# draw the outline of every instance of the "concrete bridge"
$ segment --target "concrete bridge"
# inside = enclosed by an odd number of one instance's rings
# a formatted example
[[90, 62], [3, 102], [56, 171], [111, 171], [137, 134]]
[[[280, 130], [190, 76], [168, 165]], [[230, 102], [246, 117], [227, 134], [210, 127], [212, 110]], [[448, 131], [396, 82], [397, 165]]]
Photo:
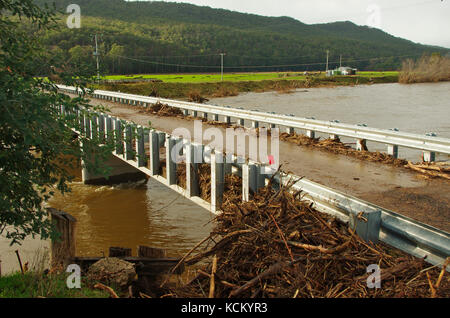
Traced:
[[[146, 175], [154, 178], [180, 194], [189, 198], [201, 206], [215, 213], [220, 213], [220, 205], [223, 199], [224, 175], [231, 173], [239, 174], [242, 178], [243, 200], [248, 200], [251, 192], [265, 185], [267, 177], [260, 173], [266, 168], [258, 162], [250, 162], [233, 156], [231, 162], [224, 160], [225, 154], [188, 140], [172, 136], [165, 132], [152, 129], [105, 114], [95, 113], [78, 118], [82, 123], [80, 132], [90, 137], [97, 133], [107, 138], [115, 138], [115, 149], [110, 163], [113, 167], [113, 177], [137, 177]], [[450, 235], [446, 232], [385, 209], [345, 193], [324, 186], [320, 184], [303, 178], [294, 187], [308, 193], [307, 199], [311, 200], [318, 210], [335, 216], [342, 221], [350, 224], [363, 239], [376, 242], [380, 240], [419, 257], [427, 256], [427, 260], [433, 264], [441, 263], [450, 253]], [[195, 166], [200, 163], [196, 158], [210, 165], [211, 189], [211, 201], [207, 202], [198, 197], [198, 172]], [[185, 156], [186, 172], [186, 189], [177, 185], [177, 164], [170, 154], [178, 147], [183, 151], [175, 151]], [[84, 182], [94, 182], [101, 176], [92, 176], [85, 170], [83, 177]], [[296, 177], [291, 175], [283, 175], [276, 178], [280, 184]], [[165, 178], [162, 174], [161, 164], [165, 158]], [[357, 216], [362, 213], [366, 221], [362, 222]], [[128, 108], [122, 108], [129, 111], [128, 114], [137, 114]], [[112, 113], [118, 114], [116, 109]]]

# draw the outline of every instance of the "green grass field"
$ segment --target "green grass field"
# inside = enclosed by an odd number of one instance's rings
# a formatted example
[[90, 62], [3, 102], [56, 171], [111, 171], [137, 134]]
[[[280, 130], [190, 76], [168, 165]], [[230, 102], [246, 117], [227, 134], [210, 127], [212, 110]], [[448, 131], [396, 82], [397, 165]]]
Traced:
[[[116, 75], [104, 76], [103, 79], [108, 80], [144, 79], [157, 79], [167, 83], [206, 83], [221, 82], [221, 74], [163, 74], [165, 75], [156, 74], [154, 75]], [[236, 73], [224, 74], [224, 81], [229, 82], [259, 81], [268, 80], [306, 80], [307, 76], [303, 75], [303, 73], [295, 72], [288, 73], [283, 72], [281, 73]], [[398, 72], [393, 72], [358, 72], [357, 76], [362, 77], [375, 77], [398, 76]], [[314, 76], [319, 77], [324, 77], [324, 73], [320, 74], [314, 73]]]
[[69, 289], [66, 284], [66, 281], [68, 274], [64, 273], [60, 274], [50, 274], [46, 275], [39, 273], [28, 272], [23, 275], [20, 273], [16, 273], [0, 277], [0, 298], [34, 298], [38, 297], [53, 298], [109, 298], [109, 293], [99, 290], [95, 290], [86, 286], [86, 284], [83, 280], [81, 289]]

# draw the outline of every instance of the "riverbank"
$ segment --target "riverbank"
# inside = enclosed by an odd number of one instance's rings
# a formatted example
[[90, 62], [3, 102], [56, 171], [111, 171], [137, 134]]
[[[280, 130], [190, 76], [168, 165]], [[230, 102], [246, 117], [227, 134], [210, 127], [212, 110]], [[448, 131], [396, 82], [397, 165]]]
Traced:
[[214, 80], [209, 80], [208, 77], [190, 78], [185, 79], [181, 76], [174, 80], [166, 79], [160, 80], [158, 76], [154, 76], [156, 81], [150, 81], [131, 83], [121, 83], [119, 79], [117, 83], [108, 83], [98, 84], [94, 86], [97, 89], [117, 91], [147, 96], [190, 100], [198, 102], [208, 98], [236, 96], [242, 93], [275, 91], [284, 94], [293, 92], [297, 89], [319, 87], [351, 86], [364, 84], [394, 83], [398, 82], [398, 76], [397, 72], [363, 72], [359, 75], [353, 76], [339, 76], [327, 77], [323, 74], [305, 76], [286, 73], [281, 74], [276, 78], [262, 80], [257, 77], [238, 77], [235, 79], [227, 79], [223, 82]]

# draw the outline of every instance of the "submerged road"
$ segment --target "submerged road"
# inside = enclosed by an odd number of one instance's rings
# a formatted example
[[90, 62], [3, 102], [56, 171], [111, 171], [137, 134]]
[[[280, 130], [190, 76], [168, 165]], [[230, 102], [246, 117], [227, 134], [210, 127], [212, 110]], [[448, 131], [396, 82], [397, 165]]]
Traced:
[[[450, 181], [442, 179], [426, 179], [415, 172], [385, 164], [365, 161], [343, 155], [335, 154], [296, 145], [291, 143], [280, 141], [280, 160], [284, 170], [340, 191], [346, 194], [351, 195], [441, 229], [450, 232]], [[164, 117], [143, 113], [140, 107], [115, 103], [103, 100], [91, 99], [91, 104], [107, 106], [111, 111], [111, 115], [132, 121], [139, 125], [148, 126], [148, 122], [151, 121], [152, 127], [158, 130], [170, 133], [177, 128], [187, 128], [194, 135], [194, 121], [175, 117]], [[203, 123], [203, 129], [214, 127], [226, 132], [224, 128]]]

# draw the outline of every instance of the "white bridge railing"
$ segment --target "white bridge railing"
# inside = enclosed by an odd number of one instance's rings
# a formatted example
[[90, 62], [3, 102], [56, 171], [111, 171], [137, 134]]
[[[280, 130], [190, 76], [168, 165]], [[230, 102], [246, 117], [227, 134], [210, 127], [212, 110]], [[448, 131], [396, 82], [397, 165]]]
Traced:
[[[103, 140], [110, 140], [114, 145], [113, 155], [213, 213], [220, 213], [220, 207], [223, 200], [225, 175], [233, 173], [242, 176], [242, 201], [249, 201], [252, 193], [265, 186], [271, 175], [264, 175], [263, 171], [267, 172], [267, 166], [231, 155], [231, 162], [225, 159], [230, 157], [202, 145], [152, 129], [137, 125], [103, 113], [91, 111], [71, 113], [61, 108], [62, 116], [69, 116], [79, 124], [79, 133], [89, 138], [95, 136]], [[277, 174], [273, 179], [279, 184], [285, 184], [293, 178], [297, 181], [292, 190], [301, 190], [306, 194], [305, 199], [311, 201], [318, 211], [332, 215], [351, 226], [362, 239], [375, 242], [381, 241], [417, 257], [426, 257], [426, 261], [434, 265], [442, 264], [450, 254], [450, 234], [422, 223], [306, 179], [291, 175]], [[200, 197], [198, 163], [208, 163], [210, 167], [211, 188], [210, 203]], [[180, 187], [177, 183], [177, 167], [180, 163], [186, 165], [186, 188]], [[185, 162], [174, 159], [172, 153], [183, 156]], [[162, 162], [165, 158], [165, 178], [162, 174]], [[165, 148], [165, 155], [161, 159], [161, 148]]]
[[[256, 111], [252, 111], [236, 108], [208, 105], [151, 97], [109, 91], [95, 90], [91, 95], [95, 98], [128, 104], [146, 106], [157, 103], [161, 103], [184, 110], [185, 115], [192, 114], [195, 118], [199, 112], [203, 113], [206, 119], [209, 113], [214, 116], [214, 120], [219, 121], [219, 116], [223, 116], [224, 122], [231, 123], [231, 118], [236, 118], [239, 125], [243, 126], [246, 119], [251, 122], [253, 128], [258, 128], [261, 123], [267, 123], [273, 129], [276, 125], [286, 127], [288, 133], [293, 133], [295, 128], [305, 130], [308, 137], [315, 137], [315, 132], [319, 132], [328, 134], [333, 138], [340, 136], [350, 137], [357, 139], [357, 150], [363, 149], [367, 140], [382, 143], [387, 145], [387, 153], [398, 158], [398, 147], [403, 147], [415, 149], [423, 151], [423, 161], [435, 161], [435, 153], [450, 154], [450, 139], [436, 137], [436, 136], [421, 135], [391, 130], [379, 129], [357, 125], [344, 124], [336, 122], [330, 122], [297, 117], [289, 115], [281, 115], [273, 113], [267, 113]], [[74, 87], [58, 85], [59, 90], [75, 94], [80, 91]]]

